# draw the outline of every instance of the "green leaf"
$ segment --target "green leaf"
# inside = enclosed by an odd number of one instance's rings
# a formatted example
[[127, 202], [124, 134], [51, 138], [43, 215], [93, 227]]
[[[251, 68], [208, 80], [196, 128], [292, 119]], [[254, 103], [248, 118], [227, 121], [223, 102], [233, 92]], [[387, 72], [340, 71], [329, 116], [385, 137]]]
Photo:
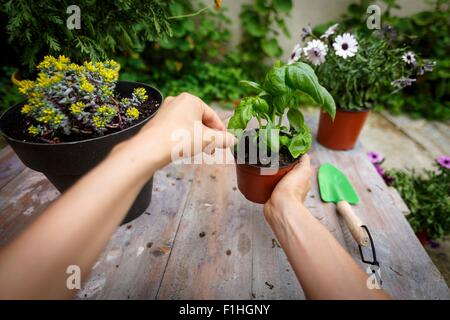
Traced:
[[291, 139], [287, 136], [283, 135], [280, 135], [279, 141], [280, 139], [280, 145], [282, 145], [288, 147], [290, 143]]
[[256, 112], [261, 113], [263, 114], [268, 112], [269, 110], [269, 106], [267, 102], [263, 99], [259, 97], [255, 97], [252, 102], [253, 102], [253, 108]]
[[286, 82], [288, 86], [295, 90], [298, 90], [303, 92], [310, 96], [318, 105], [322, 106], [329, 115], [334, 119], [335, 113], [336, 108], [334, 100], [330, 94], [325, 88], [321, 86], [316, 75], [315, 74], [313, 69], [308, 65], [301, 62], [297, 62], [287, 66], [286, 73]]
[[273, 38], [269, 40], [267, 39], [261, 39], [261, 47], [264, 53], [268, 55], [270, 57], [278, 57], [282, 54], [282, 50], [278, 44], [277, 40]]
[[292, 9], [293, 5], [292, 0], [273, 0], [272, 2], [275, 9], [281, 11], [285, 13], [289, 13]]
[[304, 126], [303, 125], [301, 132], [296, 135], [293, 136], [288, 147], [289, 150], [291, 154], [294, 158], [298, 158], [300, 156], [304, 154], [310, 149], [312, 142], [312, 137], [308, 127]]
[[301, 131], [301, 130], [304, 125], [304, 119], [303, 115], [298, 109], [290, 108], [287, 114], [288, 119], [291, 127], [291, 131], [293, 129], [297, 132]]
[[264, 36], [268, 31], [268, 26], [262, 22], [260, 18], [255, 12], [251, 11], [245, 11], [241, 16], [242, 23], [244, 28], [251, 36], [259, 38]]
[[253, 97], [249, 98], [246, 98], [240, 101], [238, 106], [235, 110], [234, 114], [230, 119], [228, 126], [229, 129], [245, 129], [248, 123], [254, 115], [254, 111], [251, 99], [253, 99]]
[[267, 126], [266, 124], [265, 128], [261, 129], [259, 133], [260, 143], [260, 148], [265, 146], [269, 148], [272, 152], [278, 153], [279, 151], [280, 146], [279, 135], [279, 129], [274, 126], [271, 121], [268, 121]]
[[285, 93], [289, 90], [285, 82], [286, 70], [286, 66], [277, 67], [275, 66], [270, 69], [265, 78], [263, 85], [264, 90], [271, 94], [276, 95], [280, 95]]
[[241, 80], [239, 83], [249, 88], [254, 89], [255, 89], [258, 93], [262, 91], [262, 89], [261, 85], [255, 82], [245, 80]]

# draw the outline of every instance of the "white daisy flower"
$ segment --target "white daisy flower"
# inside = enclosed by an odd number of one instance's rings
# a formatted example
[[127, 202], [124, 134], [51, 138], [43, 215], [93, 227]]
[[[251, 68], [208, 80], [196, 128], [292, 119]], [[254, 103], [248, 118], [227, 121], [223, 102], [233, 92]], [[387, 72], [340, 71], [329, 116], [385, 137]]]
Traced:
[[320, 38], [323, 39], [328, 39], [331, 35], [335, 34], [336, 30], [339, 25], [340, 24], [335, 24], [331, 26], [330, 26]]
[[337, 36], [334, 43], [333, 44], [336, 54], [337, 55], [345, 59], [355, 56], [358, 50], [358, 43], [354, 36], [349, 33], [345, 33], [342, 35]]
[[411, 52], [406, 52], [402, 57], [403, 61], [407, 63], [408, 64], [415, 64], [416, 62], [415, 55], [414, 53], [410, 51]]
[[327, 48], [324, 43], [320, 40], [311, 40], [303, 50], [306, 57], [311, 63], [315, 65], [319, 65], [325, 62], [325, 57], [327, 53]]
[[288, 64], [291, 64], [298, 61], [300, 58], [302, 53], [302, 49], [300, 45], [301, 44], [296, 44], [296, 45], [293, 50], [290, 56], [290, 58], [288, 62]]

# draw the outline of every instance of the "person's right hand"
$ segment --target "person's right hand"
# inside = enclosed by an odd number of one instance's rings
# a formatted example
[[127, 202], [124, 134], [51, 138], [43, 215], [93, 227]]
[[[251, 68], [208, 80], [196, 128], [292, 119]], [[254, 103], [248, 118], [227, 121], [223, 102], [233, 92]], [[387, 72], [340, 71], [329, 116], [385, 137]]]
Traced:
[[[134, 146], [138, 149], [137, 157], [142, 158], [147, 156], [152, 157], [159, 154], [159, 167], [166, 165], [171, 161], [181, 158], [191, 157], [204, 151], [210, 153], [214, 152], [214, 148], [226, 148], [235, 144], [236, 140], [232, 134], [226, 131], [225, 126], [215, 111], [211, 108], [199, 98], [189, 93], [183, 93], [175, 97], [167, 97], [162, 105], [157, 112], [153, 119], [151, 119], [131, 141]], [[119, 146], [115, 148], [116, 151], [123, 146]], [[176, 153], [176, 159], [172, 157]]]
[[272, 193], [271, 198], [266, 203], [264, 207], [265, 218], [269, 221], [274, 218], [274, 215], [278, 215], [284, 212], [292, 212], [292, 210], [286, 210], [287, 207], [302, 205], [307, 195], [311, 188], [311, 176], [310, 159], [307, 153], [301, 157], [301, 158], [298, 164], [287, 174], [282, 179], [277, 185]]

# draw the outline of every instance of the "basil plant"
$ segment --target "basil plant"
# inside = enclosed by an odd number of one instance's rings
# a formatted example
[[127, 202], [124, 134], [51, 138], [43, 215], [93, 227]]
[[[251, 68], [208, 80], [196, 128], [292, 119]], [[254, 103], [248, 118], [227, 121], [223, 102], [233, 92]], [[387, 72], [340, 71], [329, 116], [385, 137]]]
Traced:
[[[259, 148], [264, 145], [272, 152], [278, 153], [282, 145], [286, 147], [294, 159], [298, 158], [310, 149], [312, 142], [312, 137], [309, 129], [305, 123], [303, 115], [299, 109], [301, 100], [305, 100], [304, 95], [308, 96], [319, 105], [334, 119], [336, 109], [334, 100], [330, 94], [319, 82], [314, 70], [307, 64], [300, 62], [284, 65], [278, 61], [267, 73], [262, 84], [249, 81], [241, 81], [242, 84], [252, 88], [256, 95], [242, 98], [228, 124], [228, 128], [238, 139], [242, 137], [244, 131], [252, 118], [256, 118], [259, 124], [259, 131], [266, 132], [259, 135]], [[286, 112], [289, 123], [289, 129], [282, 124], [283, 116]]]

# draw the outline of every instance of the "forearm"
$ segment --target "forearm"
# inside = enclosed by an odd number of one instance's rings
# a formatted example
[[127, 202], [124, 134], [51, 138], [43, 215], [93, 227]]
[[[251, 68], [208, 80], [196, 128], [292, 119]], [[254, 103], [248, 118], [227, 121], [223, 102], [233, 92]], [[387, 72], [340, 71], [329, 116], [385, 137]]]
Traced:
[[383, 299], [389, 297], [381, 290], [371, 290], [366, 287], [367, 276], [359, 267], [325, 227], [313, 217], [301, 203], [292, 199], [292, 201], [287, 200], [277, 205], [267, 206], [266, 217], [285, 252], [304, 291], [307, 298], [312, 299]]
[[[142, 143], [143, 136], [136, 137], [120, 145], [98, 166], [85, 176], [55, 202], [28, 228], [0, 252], [0, 298], [57, 298], [70, 297], [74, 292], [66, 289], [66, 270], [69, 265], [76, 265], [80, 267], [83, 280], [87, 277], [93, 265], [113, 233], [124, 217], [141, 188], [152, 175], [167, 160], [159, 158], [158, 146], [148, 141]], [[143, 156], [143, 146], [156, 149]]]

